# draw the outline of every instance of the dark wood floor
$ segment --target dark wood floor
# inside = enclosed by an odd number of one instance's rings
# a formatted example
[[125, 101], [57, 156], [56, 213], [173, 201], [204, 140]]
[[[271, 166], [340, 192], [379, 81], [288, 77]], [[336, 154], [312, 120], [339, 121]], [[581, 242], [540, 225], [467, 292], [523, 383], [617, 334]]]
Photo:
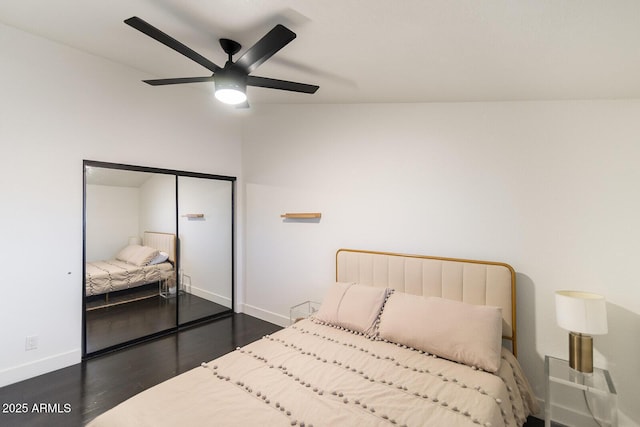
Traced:
[[[177, 333], [85, 361], [79, 364], [8, 386], [0, 388], [0, 404], [26, 404], [28, 413], [18, 414], [0, 413], [0, 426], [7, 427], [33, 427], [82, 426], [100, 414], [132, 396], [163, 381], [231, 351], [239, 346], [243, 346], [265, 335], [280, 330], [279, 326], [242, 314], [235, 315], [190, 328]], [[531, 417], [524, 427], [541, 427], [543, 422]], [[38, 409], [41, 404], [48, 404], [47, 413], [34, 413], [34, 403]]]
[[[157, 287], [156, 294], [147, 298], [120, 304], [86, 311], [87, 353], [91, 353], [146, 336], [168, 330], [176, 326], [176, 298], [164, 298], [157, 294]], [[229, 311], [229, 308], [188, 293], [180, 294], [178, 315], [180, 324], [188, 323], [208, 316], [212, 316]]]
[[[81, 426], [122, 401], [156, 384], [229, 352], [239, 346], [243, 346], [265, 335], [280, 329], [279, 326], [242, 314], [235, 315], [190, 328], [177, 333], [89, 360], [76, 365], [8, 386], [0, 388], [0, 404], [27, 404], [28, 414], [12, 414], [0, 413], [0, 426], [63, 426], [68, 427]], [[33, 404], [50, 404], [48, 409], [56, 412], [65, 412], [65, 404], [70, 404], [70, 413], [33, 413]], [[56, 411], [55, 404], [59, 404], [60, 410]]]

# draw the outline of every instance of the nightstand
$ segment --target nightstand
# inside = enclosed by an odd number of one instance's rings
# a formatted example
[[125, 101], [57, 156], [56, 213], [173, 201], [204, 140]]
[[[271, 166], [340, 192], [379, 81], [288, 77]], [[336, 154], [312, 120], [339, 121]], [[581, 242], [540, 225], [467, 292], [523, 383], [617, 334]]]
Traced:
[[546, 355], [545, 360], [546, 389], [545, 402], [545, 427], [551, 427], [551, 420], [566, 424], [566, 420], [562, 416], [562, 412], [571, 413], [571, 419], [580, 416], [580, 427], [617, 427], [617, 397], [615, 388], [608, 370], [596, 368], [593, 369], [593, 373], [583, 373], [570, 368], [568, 361]]
[[316, 302], [310, 301], [306, 301], [290, 308], [290, 324], [294, 324], [298, 321], [309, 317], [316, 312], [317, 312], [321, 304]]

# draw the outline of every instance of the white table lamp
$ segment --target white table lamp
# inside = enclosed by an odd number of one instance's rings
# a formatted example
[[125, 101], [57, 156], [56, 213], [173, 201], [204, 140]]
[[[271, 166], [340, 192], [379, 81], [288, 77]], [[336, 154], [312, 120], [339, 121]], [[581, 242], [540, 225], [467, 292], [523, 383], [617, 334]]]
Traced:
[[569, 331], [569, 363], [571, 368], [581, 372], [593, 373], [593, 340], [591, 335], [600, 335], [608, 332], [605, 298], [601, 295], [587, 292], [562, 290], [555, 293], [557, 323], [562, 328]]

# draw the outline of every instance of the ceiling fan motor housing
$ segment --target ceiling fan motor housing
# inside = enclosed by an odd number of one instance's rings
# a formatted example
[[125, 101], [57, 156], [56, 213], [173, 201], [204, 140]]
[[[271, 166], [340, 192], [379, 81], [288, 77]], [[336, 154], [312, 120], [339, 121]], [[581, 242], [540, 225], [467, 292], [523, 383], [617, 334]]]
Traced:
[[214, 77], [215, 87], [216, 90], [225, 89], [231, 89], [246, 92], [247, 80], [247, 74], [242, 70], [240, 70], [232, 66], [230, 67], [226, 67], [216, 72]]

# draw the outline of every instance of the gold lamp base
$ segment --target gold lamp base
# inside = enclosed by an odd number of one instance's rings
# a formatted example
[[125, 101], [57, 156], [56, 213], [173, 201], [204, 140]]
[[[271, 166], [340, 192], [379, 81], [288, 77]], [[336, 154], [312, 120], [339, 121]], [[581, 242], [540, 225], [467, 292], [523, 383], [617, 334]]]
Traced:
[[593, 339], [591, 336], [578, 333], [570, 332], [569, 337], [569, 363], [570, 367], [580, 372], [587, 373], [593, 373]]

